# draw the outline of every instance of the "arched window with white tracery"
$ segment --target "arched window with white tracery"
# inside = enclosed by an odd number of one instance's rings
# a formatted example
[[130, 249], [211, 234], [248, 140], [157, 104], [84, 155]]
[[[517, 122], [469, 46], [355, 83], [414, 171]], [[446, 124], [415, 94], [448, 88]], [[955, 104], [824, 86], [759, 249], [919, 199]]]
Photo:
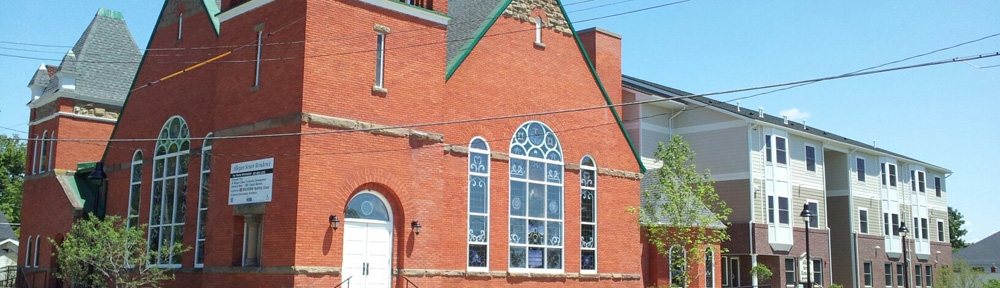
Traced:
[[181, 254], [173, 254], [171, 249], [161, 253], [156, 252], [162, 249], [169, 249], [176, 244], [182, 244], [184, 230], [185, 208], [189, 162], [190, 142], [189, 130], [185, 120], [177, 115], [168, 120], [160, 131], [155, 150], [148, 239], [148, 248], [151, 253], [151, 264], [163, 267], [181, 267]]
[[595, 162], [591, 156], [586, 156], [581, 159], [580, 165], [581, 205], [581, 273], [596, 273], [597, 269], [597, 211], [596, 207], [597, 187], [597, 170]]
[[48, 169], [47, 163], [48, 163], [49, 154], [48, 152], [49, 150], [48, 131], [44, 131], [41, 141], [41, 149], [39, 162], [39, 166], [38, 173], [45, 173]]
[[127, 227], [138, 227], [139, 213], [141, 196], [142, 164], [143, 154], [141, 150], [135, 150], [131, 164], [130, 186], [127, 219]]
[[563, 181], [564, 164], [561, 145], [553, 130], [542, 122], [530, 121], [521, 125], [515, 132], [510, 145], [509, 173], [510, 177], [509, 233], [509, 268], [513, 271], [522, 271], [560, 273], [564, 270]]
[[207, 229], [207, 216], [209, 196], [211, 159], [212, 145], [212, 135], [210, 132], [203, 142], [199, 181], [200, 183], [198, 206], [198, 212], [195, 251], [195, 268], [204, 266], [205, 244]]
[[469, 163], [468, 178], [469, 182], [468, 197], [469, 228], [468, 233], [468, 269], [474, 271], [488, 271], [489, 241], [488, 233], [489, 229], [490, 171], [490, 152], [488, 144], [482, 137], [476, 137], [469, 143]]

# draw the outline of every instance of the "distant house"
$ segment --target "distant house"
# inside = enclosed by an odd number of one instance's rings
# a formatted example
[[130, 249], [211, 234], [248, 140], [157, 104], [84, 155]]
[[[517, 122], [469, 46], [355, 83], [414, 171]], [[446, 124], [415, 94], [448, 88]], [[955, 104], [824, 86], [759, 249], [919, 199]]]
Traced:
[[17, 236], [14, 232], [10, 223], [6, 216], [0, 211], [0, 268], [16, 265], [17, 261], [18, 250], [19, 242]]
[[1000, 280], [1000, 268], [997, 267], [1000, 265], [1000, 232], [998, 232], [953, 254], [954, 258], [965, 260], [969, 265], [975, 269], [983, 271], [986, 273], [985, 279], [996, 279]]

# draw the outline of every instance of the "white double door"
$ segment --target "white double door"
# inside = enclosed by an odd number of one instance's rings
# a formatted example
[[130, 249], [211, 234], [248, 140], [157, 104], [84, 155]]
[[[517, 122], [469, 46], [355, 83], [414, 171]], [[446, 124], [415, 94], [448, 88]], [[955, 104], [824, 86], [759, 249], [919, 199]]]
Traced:
[[342, 274], [343, 279], [349, 279], [349, 287], [375, 288], [390, 287], [390, 279], [392, 231], [391, 224], [386, 222], [378, 221], [349, 219], [345, 221]]

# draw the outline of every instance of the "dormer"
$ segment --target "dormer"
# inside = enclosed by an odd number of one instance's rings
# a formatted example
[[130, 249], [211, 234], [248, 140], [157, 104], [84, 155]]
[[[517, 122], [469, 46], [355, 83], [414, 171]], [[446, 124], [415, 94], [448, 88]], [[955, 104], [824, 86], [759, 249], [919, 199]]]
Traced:
[[64, 57], [59, 70], [55, 74], [58, 80], [58, 89], [62, 90], [66, 89], [71, 90], [75, 90], [76, 86], [76, 81], [78, 74], [75, 68], [76, 56], [74, 52], [70, 49]]
[[29, 82], [27, 86], [31, 91], [31, 102], [41, 97], [46, 87], [51, 79], [50, 72], [46, 65], [41, 64], [34, 74]]

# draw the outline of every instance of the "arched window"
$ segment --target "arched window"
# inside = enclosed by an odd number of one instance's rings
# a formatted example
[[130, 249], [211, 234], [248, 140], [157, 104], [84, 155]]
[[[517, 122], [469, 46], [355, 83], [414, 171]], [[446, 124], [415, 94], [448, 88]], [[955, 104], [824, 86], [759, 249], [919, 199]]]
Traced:
[[153, 179], [148, 238], [148, 248], [152, 255], [160, 255], [151, 259], [151, 264], [163, 267], [179, 267], [181, 263], [181, 254], [175, 255], [171, 252], [157, 253], [161, 248], [170, 249], [173, 245], [182, 243], [184, 231], [185, 208], [190, 144], [188, 127], [185, 121], [177, 115], [167, 121], [161, 130], [156, 145], [154, 160]]
[[127, 222], [127, 227], [138, 227], [138, 223], [141, 194], [142, 164], [143, 154], [141, 150], [136, 150], [133, 157], [131, 164], [130, 190], [129, 195]]
[[24, 252], [25, 258], [24, 267], [31, 267], [32, 245], [32, 241], [33, 237], [29, 236], [26, 243], [25, 254]]
[[469, 226], [468, 233], [468, 270], [488, 271], [489, 221], [490, 177], [490, 153], [488, 144], [483, 138], [475, 137], [469, 144], [469, 164], [468, 176], [469, 180], [468, 201]]
[[48, 171], [54, 169], [53, 164], [52, 166], [54, 149], [53, 145], [58, 141], [54, 141], [56, 140], [55, 130], [49, 137], [48, 146], [48, 151], [47, 161], [46, 165]]
[[704, 287], [709, 288], [715, 288], [715, 272], [714, 249], [710, 247], [705, 250], [705, 280], [706, 282]]
[[353, 197], [349, 202], [345, 214], [345, 218], [374, 220], [381, 221], [390, 222], [390, 212], [386, 206], [385, 201], [378, 195], [368, 192], [362, 192]]
[[515, 132], [510, 145], [510, 162], [509, 166], [510, 180], [509, 229], [509, 269], [514, 270], [525, 270], [561, 273], [563, 269], [563, 160], [561, 145], [553, 131], [545, 124], [535, 121], [530, 121], [521, 125]]
[[33, 150], [34, 156], [32, 159], [32, 169], [30, 170], [30, 174], [33, 174], [38, 173], [39, 169], [39, 164], [38, 166], [40, 154], [39, 151], [39, 145], [40, 139], [36, 133], [34, 140], [34, 148]]
[[596, 183], [597, 169], [594, 161], [591, 156], [584, 156], [580, 162], [581, 188], [581, 273], [596, 273], [597, 249], [597, 226], [596, 207], [597, 187]]
[[33, 265], [35, 268], [39, 267], [38, 263], [40, 244], [40, 235], [35, 235], [35, 239], [33, 257]]
[[199, 183], [200, 181], [197, 229], [195, 251], [195, 267], [201, 267], [204, 265], [205, 243], [206, 237], [208, 201], [209, 201], [210, 177], [212, 141], [212, 134], [209, 133], [203, 142]]
[[39, 168], [37, 172], [42, 173], [47, 171], [47, 167], [46, 163], [48, 163], [48, 131], [44, 131], [41, 141], [41, 149], [39, 163]]
[[669, 255], [669, 260], [671, 287], [686, 287], [686, 272], [687, 268], [686, 257], [686, 251], [680, 245], [675, 245], [670, 248]]

